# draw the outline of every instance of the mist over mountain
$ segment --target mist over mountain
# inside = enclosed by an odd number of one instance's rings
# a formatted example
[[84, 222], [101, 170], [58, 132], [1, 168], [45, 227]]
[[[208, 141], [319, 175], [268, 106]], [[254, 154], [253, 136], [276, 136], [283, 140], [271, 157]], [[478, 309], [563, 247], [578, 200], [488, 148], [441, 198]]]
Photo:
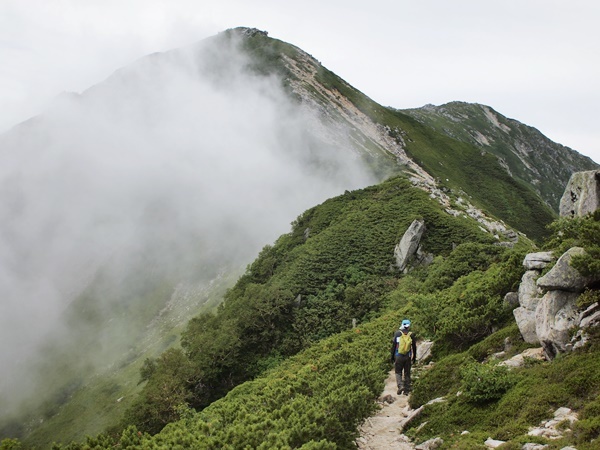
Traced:
[[[308, 207], [342, 191], [372, 184], [376, 178], [359, 163], [357, 156], [336, 143], [325, 143], [312, 133], [310, 123], [318, 120], [311, 111], [289, 101], [278, 78], [252, 72], [247, 55], [239, 50], [239, 36], [218, 37], [181, 50], [150, 55], [113, 74], [110, 78], [80, 95], [66, 94], [58, 98], [49, 110], [3, 135], [0, 141], [1, 166], [0, 171], [0, 377], [3, 403], [9, 399], [19, 384], [28, 385], [27, 367], [50, 332], [61, 330], [63, 312], [103, 269], [104, 285], [116, 285], [132, 271], [141, 271], [177, 281], [214, 277], [217, 268], [228, 265], [242, 268], [261, 247], [289, 228], [290, 221]], [[110, 299], [99, 297], [100, 308], [110, 309]]]
[[[381, 195], [368, 191], [361, 193], [389, 215], [385, 242], [369, 241], [379, 251], [367, 265], [382, 278], [391, 276], [390, 261], [401, 229], [426, 210], [434, 220], [431, 237], [436, 252], [445, 253], [460, 241], [493, 242], [505, 247], [540, 242], [547, 234], [546, 226], [556, 217], [557, 198], [573, 171], [598, 167], [594, 162], [483, 105], [454, 104], [403, 111], [377, 104], [298, 47], [277, 40], [256, 29], [237, 28], [185, 48], [146, 56], [80, 94], [61, 94], [47, 111], [0, 136], [0, 399], [5, 417], [21, 414], [17, 407], [27, 396], [37, 398], [26, 405], [28, 424], [18, 423], [18, 434], [25, 435], [40, 425], [52, 429], [40, 439], [46, 442], [64, 428], [69, 439], [100, 431], [116, 419], [105, 411], [120, 401], [118, 414], [133, 401], [141, 361], [177, 344], [181, 331], [205, 304], [214, 307], [264, 246], [258, 269], [247, 269], [245, 277], [265, 278], [287, 255], [286, 238], [297, 245], [336, 221], [325, 212], [312, 219], [313, 206], [345, 192], [333, 205], [354, 199], [354, 190], [378, 183], [391, 175], [400, 176]], [[68, 407], [74, 393], [87, 390], [90, 378], [108, 380], [89, 410], [62, 415], [80, 420], [56, 424], [60, 406]], [[301, 278], [283, 274], [283, 285], [293, 279], [294, 291], [281, 294], [289, 304], [301, 305], [306, 286], [294, 286]], [[401, 216], [392, 219], [385, 202], [403, 203], [396, 192], [408, 196]], [[325, 249], [343, 261], [348, 250], [358, 248], [356, 242], [344, 242], [345, 247]], [[297, 264], [320, 263], [317, 246]], [[311, 329], [309, 316], [306, 334], [324, 336], [338, 328]], [[270, 244], [284, 234], [281, 253], [270, 255]], [[363, 286], [349, 297], [369, 297], [368, 289]], [[117, 373], [127, 380], [127, 387], [109, 378]], [[380, 226], [376, 216], [367, 218], [370, 229]], [[350, 269], [340, 277], [361, 279]], [[434, 213], [423, 197], [436, 204]], [[360, 257], [372, 257], [366, 247]], [[293, 237], [286, 235], [293, 220]], [[35, 402], [45, 401], [44, 413]], [[276, 285], [265, 297], [279, 291]]]

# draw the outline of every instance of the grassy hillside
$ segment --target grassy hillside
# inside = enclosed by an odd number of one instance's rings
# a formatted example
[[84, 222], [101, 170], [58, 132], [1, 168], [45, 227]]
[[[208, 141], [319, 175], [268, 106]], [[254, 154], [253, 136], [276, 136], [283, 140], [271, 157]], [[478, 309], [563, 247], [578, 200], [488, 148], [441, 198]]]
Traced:
[[[88, 439], [87, 443], [67, 446], [68, 450], [113, 448], [114, 444], [126, 449], [219, 448], [229, 449], [252, 448], [353, 449], [359, 423], [374, 412], [374, 398], [380, 393], [389, 367], [389, 339], [402, 317], [411, 317], [420, 336], [432, 338], [436, 342], [433, 369], [419, 369], [410, 402], [415, 407], [437, 397], [444, 397], [445, 401], [426, 407], [422, 415], [410, 425], [407, 432], [417, 443], [438, 435], [444, 439], [443, 449], [486, 449], [483, 443], [488, 436], [507, 441], [503, 448], [519, 450], [524, 442], [536, 442], [557, 450], [571, 444], [581, 450], [595, 450], [600, 433], [600, 410], [597, 399], [600, 392], [600, 333], [592, 332], [588, 346], [549, 362], [533, 362], [511, 372], [501, 370], [490, 361], [490, 355], [505, 349], [507, 338], [511, 343], [508, 357], [528, 347], [521, 338], [510, 311], [502, 302], [503, 295], [517, 285], [524, 270], [521, 263], [526, 249], [512, 250], [482, 243], [466, 243], [437, 258], [431, 266], [417, 270], [399, 279], [395, 287], [381, 296], [382, 308], [378, 317], [313, 344], [303, 351], [266, 371], [254, 380], [242, 384], [200, 412], [194, 412], [180, 405], [181, 418], [154, 436], [129, 428], [116, 440], [106, 435]], [[528, 429], [549, 418], [555, 409], [565, 406], [580, 412], [580, 420], [571, 426], [564, 423], [564, 429], [573, 428], [558, 440], [527, 436]], [[588, 230], [586, 237], [571, 230], [569, 237], [592, 249], [598, 245], [589, 235], [590, 228], [598, 235], [600, 221], [589, 218], [578, 230]], [[487, 329], [482, 333], [469, 333], [479, 329]]]
[[[519, 131], [519, 142], [535, 148], [534, 162], [542, 167], [551, 166], [551, 170], [533, 176], [513, 154], [498, 153], [508, 159], [517, 176], [510, 175], [493, 152], [482, 152], [481, 146], [457, 133], [446, 133], [447, 128], [432, 120], [420, 122], [405, 112], [381, 106], [354, 87], [294, 46], [258, 32], [242, 39], [242, 47], [252, 61], [250, 68], [260, 74], [276, 74], [292, 96], [297, 96], [291, 87], [291, 80], [299, 81], [284, 58], [291, 58], [298, 66], [303, 67], [312, 81], [300, 80], [303, 87], [328, 116], [336, 117], [336, 122], [345, 123], [339, 110], [346, 110], [348, 102], [373, 121], [388, 130], [389, 136], [399, 142], [410, 157], [436, 179], [441, 187], [467, 197], [470, 202], [528, 235], [531, 239], [540, 240], [546, 235], [545, 226], [557, 216], [539, 195], [551, 188], [553, 193], [551, 205], [557, 206], [556, 191], [562, 191], [572, 171], [588, 169], [593, 162], [571, 150], [547, 140], [542, 145], [537, 142], [538, 134], [520, 132], [527, 127], [513, 120], [512, 126]], [[378, 174], [403, 172], [406, 168], [399, 165], [394, 156], [370, 140], [368, 133], [349, 123], [347, 132], [357, 141], [363, 142], [368, 151], [361, 150], [361, 157]], [[477, 130], [480, 124], [482, 132], [487, 132], [490, 120], [466, 124]], [[218, 37], [232, 39], [238, 34], [231, 30]], [[553, 171], [557, 166], [562, 168], [558, 179]], [[509, 145], [504, 141], [502, 149]], [[542, 191], [537, 187], [541, 183]], [[561, 152], [555, 151], [560, 146]]]
[[[403, 144], [408, 155], [418, 164], [437, 179], [442, 188], [451, 189], [458, 195], [464, 195], [476, 206], [488, 212], [536, 240], [541, 240], [546, 234], [545, 226], [556, 217], [556, 213], [540, 198], [531, 185], [517, 178], [512, 177], [501, 165], [496, 156], [483, 152], [474, 144], [453, 138], [419, 122], [401, 111], [382, 107], [346, 83], [336, 75], [322, 67], [317, 76], [324, 85], [339, 91], [364, 113], [376, 122], [388, 127], [390, 135]], [[547, 179], [547, 183], [554, 183], [553, 179]]]
[[[399, 274], [393, 269], [393, 249], [414, 218], [423, 218], [427, 227], [423, 242], [423, 250], [437, 254], [449, 254], [454, 246], [463, 242], [491, 242], [494, 238], [480, 230], [475, 221], [448, 215], [436, 202], [401, 178], [395, 178], [376, 186], [344, 194], [307, 211], [294, 222], [291, 232], [279, 238], [274, 245], [265, 247], [256, 260], [228, 293], [216, 314], [203, 314], [191, 320], [182, 338], [183, 349], [149, 363], [148, 381], [139, 399], [126, 416], [125, 423], [134, 423], [144, 431], [157, 432], [177, 415], [177, 404], [185, 402], [196, 408], [203, 408], [238, 384], [247, 380], [321, 339], [349, 328], [354, 318], [360, 323], [378, 314], [383, 306], [383, 295], [394, 287]], [[165, 383], [169, 385], [169, 402], [162, 400]]]
[[487, 106], [460, 102], [452, 102], [441, 106], [428, 105], [417, 109], [402, 110], [402, 112], [413, 117], [423, 124], [459, 141], [475, 145], [482, 151], [501, 158], [505, 167], [515, 179], [527, 184], [535, 190], [554, 211], [558, 211], [559, 202], [565, 187], [572, 173], [585, 170], [592, 170], [598, 167], [591, 159], [545, 137], [539, 130], [505, 117]]
[[[444, 438], [444, 448], [480, 449], [488, 436], [508, 441], [506, 448], [519, 448], [525, 442], [541, 442], [556, 450], [570, 444], [584, 450], [592, 450], [600, 433], [597, 396], [600, 391], [600, 335], [593, 333], [587, 347], [549, 362], [529, 364], [510, 373], [495, 368], [489, 356], [504, 349], [507, 337], [512, 342], [508, 357], [528, 347], [521, 339], [510, 309], [503, 303], [503, 295], [516, 289], [523, 273], [522, 259], [529, 248], [524, 241], [515, 250], [495, 245], [474, 223], [449, 216], [432, 200], [399, 177], [380, 185], [340, 196], [307, 211], [294, 222], [292, 231], [264, 250], [230, 292], [216, 314], [203, 314], [192, 321], [184, 335], [183, 350], [171, 350], [143, 367], [144, 395], [123, 424], [123, 432], [100, 435], [62, 448], [73, 450], [114, 448], [134, 449], [213, 448], [261, 448], [352, 449], [360, 422], [373, 413], [374, 403], [389, 369], [389, 339], [402, 317], [412, 318], [417, 335], [435, 340], [433, 369], [418, 370], [410, 404], [415, 407], [439, 396], [447, 401], [426, 408], [406, 432], [418, 443], [436, 435]], [[438, 255], [430, 266], [418, 268], [403, 277], [389, 270], [391, 248], [407, 225], [396, 218], [418, 214], [435, 225], [428, 230], [425, 247]], [[550, 246], [584, 245], [593, 254], [598, 250], [599, 215], [577, 222], [558, 222]], [[557, 442], [526, 436], [527, 430], [564, 405], [579, 411], [581, 420]], [[190, 407], [204, 387], [223, 379], [229, 384], [214, 385], [229, 393], [194, 412]], [[170, 423], [159, 432], [152, 428], [152, 414], [160, 413]], [[594, 260], [580, 260], [581, 270], [597, 270]], [[19, 448], [15, 441], [3, 441], [4, 448]], [[350, 318], [358, 317], [358, 328], [351, 328]], [[196, 388], [191, 395], [186, 380]]]
[[[358, 156], [379, 176], [391, 173], [403, 175], [367, 189], [348, 192], [307, 211], [292, 224], [292, 231], [264, 249], [236, 284], [225, 279], [219, 290], [195, 300], [210, 302], [210, 310], [184, 325], [191, 311], [197, 315], [198, 305], [170, 309], [169, 299], [181, 277], [176, 273], [153, 273], [154, 262], [139, 264], [144, 274], [133, 273], [117, 287], [93, 283], [70, 308], [72, 328], [80, 330], [69, 346], [49, 355], [64, 362], [40, 370], [48, 380], [61, 379], [56, 392], [47, 392], [42, 407], [7, 426], [22, 433], [37, 429], [26, 442], [42, 446], [54, 439], [64, 442], [97, 432], [127, 415], [111, 432], [116, 433], [131, 424], [154, 434], [187, 412], [180, 405], [203, 409], [243, 382], [264, 374], [290, 357], [350, 327], [354, 318], [363, 324], [381, 315], [390, 303], [417, 305], [423, 326], [436, 320], [427, 333], [442, 333], [457, 348], [464, 349], [500, 324], [499, 297], [495, 296], [493, 309], [488, 308], [488, 298], [467, 290], [488, 264], [500, 262], [502, 250], [489, 245], [494, 239], [470, 219], [451, 217], [424, 192], [413, 188], [397, 158], [372, 140], [365, 129], [350, 126], [330, 108], [331, 97], [323, 94], [322, 87], [339, 99], [336, 108], [354, 107], [387, 132], [387, 136], [400, 144], [411, 158], [436, 178], [441, 189], [455, 199], [460, 196], [538, 242], [548, 233], [545, 227], [556, 216], [531, 187], [531, 181], [520, 172], [513, 178], [491, 153], [483, 153], [477, 144], [420, 121], [402, 112], [381, 106], [314, 60], [310, 69], [320, 86], [306, 85], [307, 90], [343, 128], [353, 142], [361, 142], [365, 151]], [[303, 101], [291, 88], [291, 81], [301, 81], [290, 69], [286, 57], [305, 65], [306, 53], [291, 45], [255, 32], [242, 40], [242, 47], [248, 56], [248, 67], [259, 76], [275, 76], [295, 101]], [[428, 226], [422, 248], [442, 258], [450, 258], [452, 268], [438, 269], [439, 282], [419, 270], [410, 277], [411, 287], [393, 269], [393, 248], [413, 219], [423, 218]], [[108, 369], [79, 365], [77, 355], [103, 350], [121, 355]], [[180, 268], [186, 279], [200, 272], [216, 275], [216, 265], [189, 268], [183, 260]], [[466, 336], [455, 333], [456, 315], [472, 314]], [[491, 290], [505, 291], [513, 279], [489, 281]], [[132, 335], [116, 344], [114, 330], [123, 330], [123, 323]], [[97, 310], [95, 298], [111, 298], [111, 309]], [[216, 58], [215, 77], [223, 73], [231, 62]], [[463, 290], [469, 300], [456, 312], [452, 305]], [[211, 39], [233, 39], [232, 31]], [[476, 271], [454, 286], [456, 277]], [[478, 243], [485, 247], [463, 247], [460, 243]], [[190, 253], [201, 254], [201, 249], [190, 245]], [[138, 385], [137, 371], [142, 371], [142, 383]], [[410, 290], [424, 283], [423, 291]], [[161, 320], [175, 322], [163, 327]], [[233, 286], [225, 295], [223, 286]], [[530, 245], [524, 238], [519, 246]], [[223, 306], [215, 307], [224, 298]]]

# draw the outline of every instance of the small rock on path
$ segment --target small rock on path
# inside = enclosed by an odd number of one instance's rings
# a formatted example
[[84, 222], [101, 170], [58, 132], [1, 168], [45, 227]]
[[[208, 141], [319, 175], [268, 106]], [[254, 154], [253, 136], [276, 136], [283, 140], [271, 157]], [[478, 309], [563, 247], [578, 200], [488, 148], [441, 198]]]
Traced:
[[[356, 441], [358, 448], [362, 450], [414, 450], [415, 448], [408, 438], [401, 433], [400, 426], [401, 421], [407, 417], [411, 411], [408, 402], [408, 396], [404, 395], [396, 395], [397, 389], [394, 370], [392, 368], [386, 381], [385, 388], [379, 399], [387, 399], [382, 404], [381, 410], [375, 415], [367, 419], [359, 428], [360, 436]], [[393, 403], [387, 403], [393, 399]]]

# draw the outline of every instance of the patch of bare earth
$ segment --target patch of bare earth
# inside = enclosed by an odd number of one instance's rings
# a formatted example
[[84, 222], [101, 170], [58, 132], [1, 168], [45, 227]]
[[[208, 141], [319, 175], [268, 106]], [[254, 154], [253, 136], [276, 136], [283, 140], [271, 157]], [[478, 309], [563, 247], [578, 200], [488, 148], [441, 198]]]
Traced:
[[380, 411], [375, 415], [367, 419], [359, 428], [360, 436], [356, 441], [358, 448], [362, 450], [412, 450], [415, 448], [408, 438], [401, 433], [401, 428], [404, 421], [410, 414], [411, 410], [408, 404], [408, 396], [404, 395], [397, 395], [397, 389], [394, 370], [392, 368], [386, 381], [384, 390], [379, 400], [381, 407]]

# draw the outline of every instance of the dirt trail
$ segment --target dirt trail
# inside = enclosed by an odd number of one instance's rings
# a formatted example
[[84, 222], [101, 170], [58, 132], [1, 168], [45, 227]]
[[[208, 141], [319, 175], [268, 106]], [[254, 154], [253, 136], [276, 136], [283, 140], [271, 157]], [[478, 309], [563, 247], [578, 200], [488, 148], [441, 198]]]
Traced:
[[[396, 395], [397, 389], [394, 370], [392, 368], [386, 381], [385, 388], [379, 400], [388, 399], [388, 401], [383, 401], [381, 409], [377, 414], [367, 419], [359, 428], [360, 436], [356, 441], [359, 449], [364, 450], [414, 450], [414, 445], [409, 442], [408, 438], [401, 434], [399, 429], [401, 421], [409, 415], [410, 408], [408, 404], [408, 397], [405, 395]], [[394, 399], [392, 403], [387, 402]]]

